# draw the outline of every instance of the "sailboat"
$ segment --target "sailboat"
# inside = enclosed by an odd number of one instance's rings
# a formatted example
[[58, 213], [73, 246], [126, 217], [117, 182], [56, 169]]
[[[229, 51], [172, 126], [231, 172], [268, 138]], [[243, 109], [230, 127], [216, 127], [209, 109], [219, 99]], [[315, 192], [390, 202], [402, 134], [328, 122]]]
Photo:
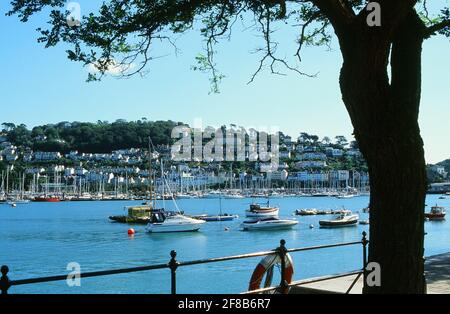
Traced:
[[[171, 198], [177, 210], [174, 212], [167, 211], [163, 208], [159, 209], [153, 208], [151, 213], [150, 222], [145, 229], [149, 233], [166, 233], [189, 232], [194, 232], [199, 231], [202, 226], [206, 221], [193, 218], [183, 215], [179, 209], [176, 201], [174, 197]], [[163, 159], [160, 160], [161, 165], [162, 195], [164, 195], [164, 188], [166, 184], [170, 195], [174, 195], [170, 190], [170, 186], [168, 185], [165, 177], [164, 170]], [[165, 204], [165, 198], [162, 199], [163, 204]]]
[[240, 217], [237, 215], [230, 215], [225, 213], [224, 215], [222, 212], [222, 198], [220, 198], [220, 211], [219, 215], [204, 215], [195, 217], [195, 218], [206, 221], [207, 222], [219, 222], [232, 221]]
[[114, 216], [110, 216], [109, 219], [114, 222], [120, 223], [137, 224], [147, 224], [150, 222], [151, 214], [153, 210], [154, 206], [154, 201], [152, 185], [152, 156], [153, 158], [151, 147], [151, 138], [149, 137], [149, 152], [148, 159], [149, 157], [148, 180], [148, 184], [149, 200], [143, 204], [139, 206], [128, 206], [124, 208], [127, 211], [128, 215]]

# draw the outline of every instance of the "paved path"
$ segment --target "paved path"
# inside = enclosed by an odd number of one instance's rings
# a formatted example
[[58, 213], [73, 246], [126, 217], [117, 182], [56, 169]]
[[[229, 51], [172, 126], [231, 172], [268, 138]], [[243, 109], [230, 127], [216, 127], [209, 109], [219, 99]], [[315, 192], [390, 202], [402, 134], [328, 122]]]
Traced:
[[425, 267], [426, 271], [425, 272], [427, 280], [428, 286], [428, 294], [450, 294], [450, 253], [443, 254], [434, 256], [427, 258]]
[[[428, 294], [450, 294], [450, 253], [449, 253], [428, 257], [425, 266], [425, 273], [428, 285], [427, 284]], [[315, 294], [328, 293], [337, 294], [346, 293], [349, 288], [356, 278], [355, 274], [350, 276], [328, 280], [316, 283], [302, 285], [301, 288], [293, 289], [295, 294]], [[363, 280], [361, 277], [351, 291], [350, 294], [362, 294]]]

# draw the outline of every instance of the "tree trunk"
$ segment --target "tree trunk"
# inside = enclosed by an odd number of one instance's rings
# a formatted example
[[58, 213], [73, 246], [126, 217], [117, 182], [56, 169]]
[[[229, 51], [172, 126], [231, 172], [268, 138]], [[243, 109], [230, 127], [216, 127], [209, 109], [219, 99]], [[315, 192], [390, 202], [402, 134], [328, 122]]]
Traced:
[[[424, 209], [427, 184], [423, 144], [418, 123], [418, 118], [421, 89], [421, 52], [423, 39], [421, 35], [423, 26], [415, 11], [411, 10], [410, 14], [400, 23], [391, 29], [374, 30], [357, 24], [353, 30], [340, 37], [341, 48], [344, 60], [340, 81], [344, 102], [349, 112], [354, 128], [355, 136], [369, 167], [371, 186], [370, 210], [371, 214], [369, 261], [378, 263], [381, 268], [381, 287], [368, 287], [366, 293], [424, 293]], [[391, 80], [388, 74], [389, 56], [391, 56]]]

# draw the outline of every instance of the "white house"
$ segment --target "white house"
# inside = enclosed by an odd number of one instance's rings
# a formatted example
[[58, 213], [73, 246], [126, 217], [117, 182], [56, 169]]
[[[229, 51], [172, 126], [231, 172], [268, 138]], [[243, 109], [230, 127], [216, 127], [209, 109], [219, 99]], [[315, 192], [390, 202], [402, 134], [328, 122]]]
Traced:
[[37, 161], [54, 161], [59, 159], [63, 156], [58, 152], [35, 152], [34, 155], [34, 160]]
[[278, 171], [268, 172], [267, 174], [267, 178], [270, 180], [277, 180], [286, 181], [288, 177], [289, 173], [285, 170], [281, 170], [283, 171]]

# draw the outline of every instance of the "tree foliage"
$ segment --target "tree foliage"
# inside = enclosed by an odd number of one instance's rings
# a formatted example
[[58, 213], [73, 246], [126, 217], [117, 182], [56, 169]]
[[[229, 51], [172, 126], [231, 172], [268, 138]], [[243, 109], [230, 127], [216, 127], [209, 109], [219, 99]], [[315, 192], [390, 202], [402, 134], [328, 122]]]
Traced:
[[[234, 24], [238, 21], [248, 17], [252, 22], [251, 28], [262, 34], [262, 45], [256, 50], [261, 56], [258, 66], [250, 81], [254, 80], [257, 73], [266, 68], [275, 74], [283, 74], [282, 67], [300, 74], [310, 75], [299, 71], [302, 47], [329, 44], [332, 38], [332, 25], [335, 29], [338, 24], [365, 18], [367, 14], [365, 7], [367, 1], [359, 0], [179, 0], [131, 0], [127, 1], [119, 0], [104, 1], [98, 12], [92, 12], [82, 18], [78, 27], [67, 22], [66, 0], [12, 0], [9, 15], [16, 15], [25, 23], [31, 16], [40, 11], [49, 11], [50, 27], [46, 29], [39, 28], [40, 36], [38, 40], [48, 47], [52, 47], [63, 41], [70, 44], [71, 48], [67, 51], [69, 60], [82, 62], [85, 66], [93, 66], [98, 71], [89, 73], [88, 80], [98, 80], [113, 70], [127, 76], [144, 72], [148, 63], [155, 57], [151, 55], [152, 45], [158, 41], [163, 41], [177, 49], [172, 35], [188, 32], [200, 24], [200, 31], [205, 41], [205, 53], [197, 56], [195, 69], [210, 72], [213, 91], [218, 91], [218, 85], [224, 76], [218, 71], [214, 57], [216, 44], [221, 40], [230, 38]], [[435, 34], [450, 35], [449, 8], [443, 5], [440, 12], [431, 13], [425, 0], [418, 0], [399, 1], [383, 0], [384, 9], [390, 10], [389, 14], [397, 14], [402, 6], [416, 7], [424, 23], [423, 37], [430, 37]], [[297, 29], [297, 49], [293, 53], [299, 63], [293, 65], [277, 54], [278, 44], [274, 38], [276, 23], [283, 23]]]
[[96, 123], [80, 122], [61, 122], [57, 124], [49, 124], [35, 127], [29, 131], [24, 124], [7, 130], [8, 140], [18, 146], [29, 147], [33, 148], [34, 150], [68, 152], [74, 150], [81, 152], [98, 153], [108, 153], [114, 150], [132, 148], [144, 148], [148, 147], [148, 136], [151, 136], [152, 140], [155, 145], [168, 145], [172, 143], [171, 135], [172, 129], [176, 126], [180, 124], [172, 121], [140, 121], [142, 120], [128, 122], [124, 120], [118, 120], [112, 123], [101, 121]]

